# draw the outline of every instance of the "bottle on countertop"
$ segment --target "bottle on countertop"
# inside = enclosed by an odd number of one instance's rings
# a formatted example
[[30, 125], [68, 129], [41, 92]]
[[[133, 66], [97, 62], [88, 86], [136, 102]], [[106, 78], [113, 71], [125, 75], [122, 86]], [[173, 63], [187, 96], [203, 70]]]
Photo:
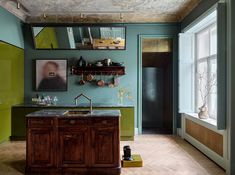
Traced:
[[54, 96], [53, 101], [53, 105], [57, 105], [58, 100], [57, 96]]

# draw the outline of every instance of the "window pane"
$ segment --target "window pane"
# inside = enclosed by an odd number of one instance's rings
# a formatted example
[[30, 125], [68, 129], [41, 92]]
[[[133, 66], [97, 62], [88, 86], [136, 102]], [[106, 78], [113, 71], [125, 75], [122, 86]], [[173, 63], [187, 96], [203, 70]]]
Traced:
[[197, 38], [197, 56], [200, 60], [200, 58], [208, 57], [209, 55], [209, 49], [210, 51], [209, 44], [209, 30], [204, 30], [206, 31], [201, 31], [203, 32], [198, 33]]
[[216, 59], [212, 59], [214, 60], [210, 60], [209, 65], [210, 63], [210, 72], [209, 77], [210, 75], [209, 79], [210, 77], [210, 83], [212, 87], [211, 90], [209, 97], [209, 102], [208, 106], [209, 114], [210, 117], [216, 119], [217, 117], [217, 66]]
[[217, 53], [217, 32], [216, 25], [215, 25], [211, 28], [210, 33], [210, 55], [218, 54]]
[[205, 102], [206, 104], [205, 98], [204, 98], [206, 94], [207, 77], [208, 68], [207, 67], [207, 62], [205, 61], [206, 62], [201, 62], [197, 64], [197, 110], [198, 112], [198, 108], [202, 106]]
[[196, 86], [196, 103], [197, 111], [198, 113], [199, 109], [202, 105], [206, 105], [208, 108], [209, 117], [215, 119], [217, 119], [217, 57], [216, 59], [217, 51], [217, 27], [215, 23], [196, 34], [196, 59], [197, 65]]

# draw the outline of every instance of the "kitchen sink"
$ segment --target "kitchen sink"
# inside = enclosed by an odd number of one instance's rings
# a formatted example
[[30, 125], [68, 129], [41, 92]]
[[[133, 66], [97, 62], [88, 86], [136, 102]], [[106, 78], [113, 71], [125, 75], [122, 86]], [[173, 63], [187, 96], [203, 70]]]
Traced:
[[87, 110], [69, 110], [65, 112], [64, 115], [70, 116], [74, 116], [85, 115], [92, 113], [91, 112]]

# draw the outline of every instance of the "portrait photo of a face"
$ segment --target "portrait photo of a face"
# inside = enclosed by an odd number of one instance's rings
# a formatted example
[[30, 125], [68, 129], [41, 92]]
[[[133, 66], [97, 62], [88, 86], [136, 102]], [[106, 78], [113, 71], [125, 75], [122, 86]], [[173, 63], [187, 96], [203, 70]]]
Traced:
[[66, 91], [67, 89], [67, 60], [36, 60], [36, 90], [39, 91]]

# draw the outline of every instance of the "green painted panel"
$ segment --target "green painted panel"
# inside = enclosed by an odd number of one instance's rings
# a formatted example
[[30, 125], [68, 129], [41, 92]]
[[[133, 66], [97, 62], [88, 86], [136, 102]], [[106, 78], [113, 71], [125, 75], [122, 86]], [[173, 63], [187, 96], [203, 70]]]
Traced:
[[11, 106], [15, 104], [22, 103], [24, 99], [24, 50], [4, 42], [0, 42], [0, 84], [1, 82], [0, 91], [0, 142], [5, 141], [3, 140], [8, 140], [10, 135], [11, 135]]
[[24, 108], [16, 108], [18, 109], [12, 108], [12, 117], [11, 130], [11, 134], [16, 137], [24, 136], [26, 132], [26, 126], [25, 128], [26, 124], [25, 115], [26, 115], [25, 110]]
[[121, 136], [134, 136], [134, 129], [135, 131], [134, 124], [134, 108], [122, 108], [120, 109], [121, 113]]
[[11, 131], [10, 127], [11, 123], [11, 119], [10, 114], [11, 116], [10, 109], [8, 108], [4, 109], [0, 109], [0, 116], [1, 120], [0, 125], [0, 143], [6, 140], [9, 140], [9, 136]]
[[134, 133], [135, 129], [134, 124], [134, 108], [122, 108], [115, 107], [111, 108], [95, 108], [93, 109], [97, 109], [116, 110], [114, 109], [118, 110], [118, 108], [121, 112], [121, 137], [134, 137]]
[[[12, 139], [17, 139], [24, 138], [26, 135], [26, 120], [25, 116], [30, 113], [40, 110], [45, 109], [42, 107], [38, 108], [34, 108], [28, 107], [30, 108], [24, 107], [13, 107], [12, 110], [12, 131], [11, 129], [12, 135]], [[97, 108], [95, 107], [92, 109], [101, 110], [118, 110], [118, 108], [121, 112], [121, 140], [133, 140], [134, 138], [134, 107], [127, 107], [123, 108], [115, 107], [107, 107], [103, 108], [101, 107]], [[46, 107], [46, 109], [51, 109], [56, 107]], [[80, 108], [72, 108], [73, 109], [82, 109]], [[70, 108], [66, 108], [66, 109], [70, 109]], [[81, 108], [84, 109], [86, 108]]]
[[58, 42], [56, 36], [55, 28], [53, 27], [47, 27], [45, 28], [37, 34], [36, 38], [35, 39], [35, 44], [37, 48], [51, 49], [52, 47], [54, 48], [58, 48]]

